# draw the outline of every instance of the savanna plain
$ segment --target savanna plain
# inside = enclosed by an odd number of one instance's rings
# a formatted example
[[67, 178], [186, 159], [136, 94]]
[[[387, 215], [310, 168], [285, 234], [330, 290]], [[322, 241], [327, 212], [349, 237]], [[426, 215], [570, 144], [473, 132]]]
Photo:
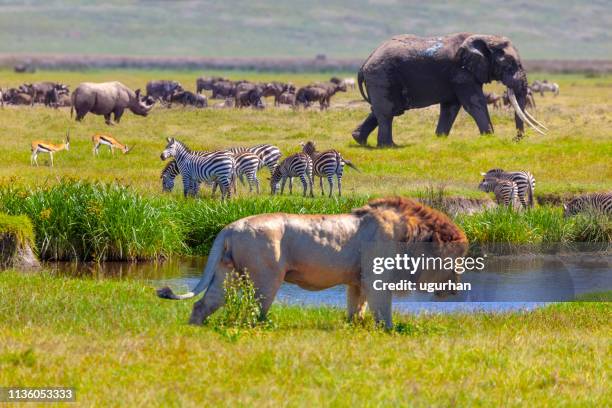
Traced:
[[[450, 195], [483, 198], [477, 187], [482, 172], [494, 167], [531, 171], [537, 179], [536, 197], [564, 197], [574, 193], [612, 190], [612, 115], [609, 108], [612, 76], [530, 74], [530, 80], [543, 78], [560, 83], [560, 96], [536, 97], [537, 109], [531, 113], [551, 129], [546, 137], [527, 131], [527, 137], [517, 144], [511, 111], [491, 110], [495, 135], [480, 136], [472, 119], [462, 112], [448, 138], [434, 136], [438, 108], [411, 111], [394, 121], [394, 138], [399, 147], [390, 149], [357, 146], [349, 135], [369, 111], [356, 90], [336, 94], [329, 111], [266, 107], [265, 111], [229, 109], [155, 108], [146, 119], [127, 112], [118, 126], [106, 127], [101, 117], [88, 115], [81, 124], [70, 119], [69, 108], [0, 107], [3, 164], [0, 168], [0, 211], [26, 214], [32, 217], [37, 251], [47, 259], [147, 259], [183, 254], [205, 254], [215, 232], [234, 219], [253, 213], [280, 210], [295, 212], [341, 212], [362, 204], [370, 197], [400, 194], [414, 196], [441, 186]], [[360, 405], [605, 406], [610, 404], [611, 306], [606, 302], [576, 302], [550, 305], [530, 311], [397, 315], [393, 331], [380, 330], [368, 319], [359, 323], [347, 323], [342, 310], [325, 307], [274, 306], [268, 320], [247, 328], [228, 326], [216, 317], [203, 327], [187, 326], [191, 303], [161, 301], [143, 281], [56, 276], [48, 272], [0, 272], [0, 384], [15, 386], [75, 386], [79, 405], [154, 406], [250, 405], [277, 406]], [[266, 169], [259, 172], [263, 192], [257, 197], [239, 186], [239, 197], [222, 205], [204, 189], [201, 199], [183, 199], [180, 182], [172, 194], [162, 194], [159, 174], [164, 165], [159, 157], [168, 136], [178, 138], [194, 149], [211, 150], [229, 146], [272, 143], [287, 154], [299, 151], [301, 141], [313, 140], [320, 149], [336, 148], [362, 171], [345, 170], [343, 198], [302, 199], [300, 195], [270, 200]], [[594, 240], [611, 242], [610, 219], [599, 220], [597, 233], [583, 235], [590, 220], [564, 220], [560, 208], [543, 204], [520, 215], [503, 210], [457, 220], [473, 242], [500, 241], [522, 243]], [[133, 89], [143, 88], [149, 79], [176, 79], [192, 91], [199, 72], [106, 70], [80, 72], [42, 71], [26, 76], [0, 70], [2, 88], [46, 79], [66, 83], [73, 89], [79, 82], [119, 80]], [[255, 72], [206, 72], [255, 81], [281, 80], [300, 85], [350, 73], [261, 73]], [[58, 153], [52, 169], [41, 154], [39, 167], [30, 166], [29, 142], [38, 138], [60, 143], [70, 129], [70, 150]], [[104, 132], [135, 148], [126, 155], [102, 150], [98, 158], [92, 156], [91, 135]], [[91, 206], [96, 197], [109, 208]], [[97, 223], [87, 224], [87, 216], [95, 214]], [[116, 187], [100, 187], [96, 182], [111, 183]], [[492, 84], [489, 89], [501, 94], [502, 89]]]

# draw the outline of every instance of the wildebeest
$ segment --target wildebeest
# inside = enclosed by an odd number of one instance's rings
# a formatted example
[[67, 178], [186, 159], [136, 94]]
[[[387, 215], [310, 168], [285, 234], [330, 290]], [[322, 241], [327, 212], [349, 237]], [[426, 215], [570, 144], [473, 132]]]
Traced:
[[246, 107], [251, 107], [259, 109], [264, 109], [264, 104], [262, 98], [262, 91], [259, 86], [255, 84], [247, 83], [242, 83], [236, 88], [235, 103], [235, 107], [239, 108]]
[[193, 106], [199, 108], [204, 108], [208, 106], [208, 102], [205, 95], [198, 94], [188, 91], [183, 91], [173, 94], [170, 101], [172, 103], [177, 102], [175, 103], [180, 103], [184, 106], [188, 105]]
[[212, 91], [214, 83], [224, 81], [229, 81], [228, 79], [221, 77], [200, 77], [196, 79], [196, 91], [198, 94], [202, 92], [202, 90], [208, 90]]
[[33, 73], [37, 70], [36, 69], [32, 64], [19, 63], [21, 64], [16, 64], [14, 67], [14, 72], [19, 73]]
[[321, 83], [314, 83], [299, 89], [296, 95], [296, 104], [302, 104], [307, 108], [312, 102], [319, 101], [320, 107], [321, 110], [329, 108], [330, 104], [330, 100], [333, 95], [339, 91], [346, 92], [346, 86], [342, 81], [336, 78], [332, 78], [333, 82]]
[[147, 96], [154, 99], [158, 99], [164, 101], [170, 101], [171, 97], [176, 93], [183, 91], [183, 87], [179, 82], [170, 80], [154, 80], [147, 83], [146, 88]]
[[296, 96], [295, 93], [288, 92], [284, 92], [279, 96], [278, 101], [279, 99], [279, 104], [282, 104], [295, 105]]
[[56, 106], [60, 96], [69, 94], [69, 89], [67, 85], [54, 82], [47, 81], [45, 82], [40, 82], [31, 84], [29, 83], [24, 84], [19, 87], [20, 92], [30, 95], [31, 99], [31, 104], [38, 103], [43, 103], [47, 106]]
[[498, 95], [494, 92], [485, 92], [484, 95], [487, 101], [487, 104], [492, 105], [496, 109], [501, 109], [502, 105], [502, 97]]
[[234, 97], [236, 93], [236, 84], [230, 81], [217, 81], [212, 84], [212, 99], [224, 99], [230, 97]]
[[291, 84], [275, 81], [271, 81], [273, 82], [266, 83], [263, 88], [262, 96], [267, 97], [274, 96], [274, 105], [277, 106], [281, 103], [279, 99], [281, 95], [285, 92], [295, 92], [295, 86]]
[[95, 114], [104, 116], [106, 124], [112, 125], [111, 118], [112, 113], [114, 116], [114, 121], [118, 123], [126, 108], [130, 109], [133, 113], [145, 117], [154, 106], [154, 101], [147, 97], [140, 96], [140, 89], [133, 91], [131, 89], [119, 82], [92, 83], [86, 82], [79, 85], [72, 94], [72, 100], [71, 117], [74, 108], [76, 111], [76, 120], [80, 122], [88, 112]]

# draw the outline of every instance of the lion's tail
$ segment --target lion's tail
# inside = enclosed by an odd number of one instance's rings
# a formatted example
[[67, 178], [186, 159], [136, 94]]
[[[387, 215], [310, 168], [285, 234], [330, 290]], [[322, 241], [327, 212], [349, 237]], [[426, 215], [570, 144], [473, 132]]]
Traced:
[[226, 249], [226, 239], [228, 235], [228, 230], [224, 229], [217, 235], [210, 252], [207, 263], [201, 278], [197, 285], [191, 291], [181, 295], [177, 295], [167, 286], [157, 290], [157, 294], [160, 298], [178, 300], [188, 299], [196, 296], [207, 289], [212, 281], [217, 267], [224, 256], [229, 252], [229, 248]]

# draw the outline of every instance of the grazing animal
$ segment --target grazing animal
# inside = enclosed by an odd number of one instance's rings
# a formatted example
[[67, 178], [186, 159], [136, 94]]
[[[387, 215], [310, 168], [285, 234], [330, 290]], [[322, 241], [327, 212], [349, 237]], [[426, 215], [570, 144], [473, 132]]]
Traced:
[[303, 153], [307, 154], [313, 160], [313, 170], [314, 176], [318, 176], [320, 182], [321, 194], [324, 196], [323, 177], [327, 178], [329, 185], [329, 197], [332, 197], [333, 187], [333, 176], [335, 175], [337, 179], [338, 195], [341, 196], [341, 181], [345, 164], [354, 169], [360, 171], [351, 162], [343, 158], [341, 154], [335, 150], [328, 150], [321, 152], [317, 152], [314, 142], [310, 141], [301, 144]]
[[196, 93], [200, 94], [203, 90], [212, 90], [213, 88], [214, 83], [224, 81], [229, 81], [228, 79], [221, 77], [200, 77], [196, 79]]
[[[246, 177], [249, 187], [249, 192], [252, 192], [253, 186], [254, 184], [259, 195], [259, 181], [257, 177], [257, 171], [262, 166], [262, 162], [260, 158], [257, 154], [250, 152], [243, 152], [234, 155], [236, 163], [236, 175], [244, 185], [243, 177]], [[234, 192], [236, 192], [236, 184], [234, 179]]]
[[184, 107], [188, 105], [193, 106], [197, 108], [204, 108], [208, 106], [208, 101], [206, 96], [201, 94], [197, 94], [189, 91], [181, 91], [172, 95], [170, 99], [170, 104], [167, 106], [170, 107], [173, 102], [181, 103]]
[[612, 192], [608, 192], [606, 193], [594, 193], [582, 195], [574, 198], [564, 205], [564, 216], [567, 217], [577, 214], [584, 211], [593, 211], [608, 215], [612, 215]]
[[258, 109], [262, 109], [265, 107], [262, 98], [262, 91], [258, 85], [250, 83], [242, 83], [236, 87], [235, 96], [235, 108], [252, 107]]
[[[280, 213], [255, 215], [238, 220], [225, 227], [215, 238], [201, 279], [191, 291], [177, 296], [169, 287], [159, 288], [157, 293], [160, 298], [180, 300], [192, 298], [203, 292], [204, 296], [194, 304], [189, 323], [199, 325], [225, 303], [224, 281], [233, 269], [248, 275], [254, 286], [256, 299], [260, 299], [261, 317], [265, 317], [283, 281], [295, 284], [306, 290], [321, 290], [340, 285], [347, 285], [348, 319], [362, 318], [367, 305], [371, 310], [376, 321], [384, 323], [387, 328], [392, 327], [392, 290], [375, 290], [374, 279], [392, 281], [397, 275], [393, 273], [374, 275], [371, 268], [362, 268], [362, 260], [368, 256], [367, 250], [377, 243], [396, 245], [401, 242], [425, 248], [426, 255], [454, 259], [464, 256], [468, 248], [468, 241], [464, 233], [445, 214], [406, 198], [397, 197], [374, 200], [348, 214], [301, 215]], [[439, 270], [421, 269], [406, 278], [418, 283], [458, 283], [459, 275], [451, 268]], [[440, 290], [437, 295], [453, 294], [453, 290]]]
[[110, 135], [100, 134], [94, 134], [92, 137], [92, 142], [94, 146], [93, 151], [94, 156], [98, 156], [100, 146], [103, 145], [108, 146], [110, 151], [113, 156], [114, 154], [114, 149], [118, 149], [124, 154], [129, 153], [133, 148], [129, 148], [128, 146], [121, 143], [116, 139]]
[[91, 113], [104, 116], [107, 125], [112, 125], [111, 118], [112, 113], [114, 116], [114, 121], [118, 124], [126, 108], [130, 110], [135, 114], [142, 116], [147, 116], [150, 111], [154, 106], [155, 102], [146, 97], [141, 97], [139, 89], [133, 91], [119, 82], [91, 83], [86, 82], [79, 85], [72, 94], [72, 101], [71, 116], [76, 109], [76, 120], [81, 122], [87, 113]]
[[485, 92], [484, 94], [488, 105], [492, 105], [496, 109], [501, 109], [502, 105], [502, 97], [493, 92]]
[[9, 98], [8, 103], [15, 105], [31, 105], [32, 98], [29, 94], [21, 92], [15, 90], [15, 92], [11, 92], [7, 97]]
[[215, 152], [205, 156], [200, 155], [192, 152], [187, 146], [173, 138], [167, 138], [168, 143], [166, 147], [162, 152], [160, 156], [161, 160], [165, 160], [173, 156], [177, 163], [183, 180], [184, 196], [192, 195], [197, 196], [200, 181], [219, 183], [221, 190], [221, 199], [231, 198], [231, 186], [235, 171], [235, 160], [232, 154], [223, 151]]
[[266, 166], [272, 174], [278, 165], [278, 161], [281, 157], [281, 153], [279, 148], [273, 145], [267, 144], [260, 144], [250, 147], [233, 147], [226, 149], [228, 151], [234, 154], [238, 154], [244, 152], [250, 152], [255, 154], [259, 156], [260, 160], [260, 167]]
[[299, 89], [295, 96], [295, 106], [302, 105], [307, 109], [313, 102], [319, 102], [320, 110], [327, 109], [326, 101], [327, 95], [327, 91], [323, 88], [311, 86], [307, 86]]
[[70, 143], [69, 131], [68, 129], [66, 136], [65, 142], [58, 145], [42, 140], [38, 140], [32, 141], [31, 146], [31, 165], [37, 164], [35, 165], [38, 166], [37, 158], [39, 153], [48, 153], [50, 157], [50, 166], [53, 167], [54, 163], [53, 158], [53, 154], [60, 151], [64, 150], [69, 151]]
[[559, 92], [559, 85], [556, 83], [552, 83], [545, 80], [541, 81], [537, 80], [530, 85], [530, 89], [534, 92], [539, 93], [543, 97], [545, 92], [551, 92], [554, 96], [558, 96]]
[[296, 100], [296, 96], [295, 93], [287, 92], [283, 92], [278, 98], [278, 103], [280, 104], [284, 104], [291, 105], [291, 106], [295, 105]]
[[155, 100], [159, 100], [169, 102], [174, 94], [178, 93], [183, 91], [183, 87], [178, 81], [168, 80], [154, 80], [148, 82], [146, 86], [147, 97], [153, 98]]
[[286, 92], [290, 93], [295, 92], [295, 87], [291, 84], [284, 83], [276, 81], [274, 81], [265, 84], [262, 91], [262, 96], [267, 97], [274, 96], [274, 105], [277, 106], [281, 104], [280, 98], [282, 94]]
[[536, 182], [535, 177], [529, 171], [521, 171], [507, 172], [501, 169], [498, 168], [492, 169], [485, 173], [480, 174], [486, 178], [492, 177], [500, 179], [513, 181], [517, 184], [519, 201], [524, 208], [532, 208], [534, 205], [534, 194]]
[[312, 160], [307, 154], [301, 153], [296, 153], [286, 158], [277, 166], [272, 175], [270, 180], [271, 190], [271, 194], [275, 195], [278, 190], [279, 182], [280, 184], [280, 194], [283, 195], [285, 183], [288, 177], [289, 179], [289, 189], [291, 195], [292, 193], [292, 177], [299, 177], [303, 186], [303, 195], [305, 198], [309, 186], [310, 190], [310, 196], [314, 198], [313, 189], [313, 164]]
[[217, 81], [212, 84], [212, 92], [211, 99], [217, 99], [234, 98], [236, 94], [236, 84], [228, 80], [223, 81]]
[[503, 205], [513, 208], [518, 200], [518, 189], [517, 185], [514, 181], [495, 178], [493, 177], [483, 179], [479, 186], [479, 190], [486, 192], [493, 192], [497, 203]]
[[[173, 191], [175, 178], [180, 174], [180, 168], [175, 160], [171, 160], [164, 168], [161, 173], [160, 177], [162, 181], [162, 191], [169, 192]], [[193, 155], [198, 155], [204, 157], [208, 156], [215, 152], [203, 151], [192, 151]]]

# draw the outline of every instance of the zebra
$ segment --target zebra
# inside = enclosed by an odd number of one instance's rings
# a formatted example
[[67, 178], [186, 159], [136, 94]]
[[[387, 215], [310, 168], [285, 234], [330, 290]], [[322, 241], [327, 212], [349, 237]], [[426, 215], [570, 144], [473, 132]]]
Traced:
[[260, 144], [250, 147], [233, 147], [226, 149], [228, 151], [234, 154], [237, 154], [245, 152], [250, 152], [255, 154], [259, 156], [261, 160], [261, 167], [266, 166], [269, 170], [271, 175], [273, 173], [278, 164], [278, 160], [280, 159], [281, 155], [280, 149], [274, 145], [266, 144]]
[[529, 171], [523, 171], [507, 172], [501, 169], [498, 168], [489, 170], [487, 173], [481, 173], [486, 179], [491, 177], [501, 179], [514, 181], [517, 185], [518, 191], [518, 197], [521, 204], [524, 208], [530, 207], [531, 209], [534, 205], [534, 194], [536, 182], [534, 177]]
[[233, 180], [235, 169], [235, 160], [232, 154], [221, 151], [211, 153], [207, 155], [203, 155], [191, 152], [183, 143], [172, 138], [167, 138], [168, 144], [159, 157], [163, 160], [173, 157], [176, 161], [183, 179], [184, 195], [197, 195], [200, 181], [209, 181], [218, 183], [221, 188], [221, 199], [231, 198], [231, 185]]
[[[252, 192], [252, 186], [255, 185], [257, 194], [259, 194], [259, 181], [257, 177], [257, 170], [262, 167], [263, 163], [260, 156], [254, 153], [245, 150], [245, 152], [234, 154], [234, 157], [236, 161], [236, 175], [244, 185], [243, 176], [245, 176], [249, 185], [249, 192]], [[234, 179], [234, 192], [236, 192], [236, 183]], [[213, 188], [214, 193], [215, 188]]]
[[327, 178], [329, 185], [329, 197], [331, 197], [333, 192], [333, 176], [335, 175], [337, 179], [338, 189], [338, 195], [341, 196], [341, 181], [345, 164], [354, 169], [360, 171], [348, 160], [344, 159], [338, 151], [332, 149], [321, 152], [317, 152], [314, 142], [310, 141], [301, 144], [303, 153], [307, 154], [313, 160], [313, 169], [314, 175], [319, 177], [321, 192], [324, 196], [323, 177]]
[[313, 163], [311, 158], [307, 154], [301, 153], [296, 153], [284, 159], [275, 169], [270, 180], [271, 190], [271, 194], [275, 195], [278, 189], [279, 182], [281, 183], [280, 190], [280, 194], [283, 194], [285, 183], [288, 177], [289, 179], [289, 189], [291, 195], [292, 193], [292, 177], [298, 177], [301, 179], [303, 186], [303, 196], [307, 195], [308, 185], [310, 188], [310, 196], [314, 198], [313, 191], [313, 179], [312, 175], [313, 169]]
[[486, 192], [493, 192], [495, 196], [498, 205], [502, 204], [509, 207], [513, 208], [518, 199], [518, 188], [517, 183], [511, 180], [501, 179], [490, 177], [486, 177], [479, 185], [479, 190]]
[[595, 193], [582, 195], [574, 198], [564, 205], [564, 216], [567, 217], [578, 214], [580, 212], [588, 210], [592, 210], [607, 215], [612, 215], [612, 192], [606, 193]]

